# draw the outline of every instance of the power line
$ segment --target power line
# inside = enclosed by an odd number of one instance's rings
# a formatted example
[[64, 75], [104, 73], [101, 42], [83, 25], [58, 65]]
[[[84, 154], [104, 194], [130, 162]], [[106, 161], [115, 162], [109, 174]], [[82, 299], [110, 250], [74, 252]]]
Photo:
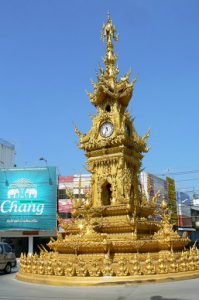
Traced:
[[199, 178], [187, 178], [189, 179], [185, 179], [175, 180], [175, 182], [189, 181], [199, 180]]
[[185, 171], [173, 172], [169, 172], [160, 174], [156, 174], [156, 176], [166, 176], [175, 175], [173, 176], [183, 175], [197, 173], [199, 173], [199, 170], [188, 170], [190, 171]]

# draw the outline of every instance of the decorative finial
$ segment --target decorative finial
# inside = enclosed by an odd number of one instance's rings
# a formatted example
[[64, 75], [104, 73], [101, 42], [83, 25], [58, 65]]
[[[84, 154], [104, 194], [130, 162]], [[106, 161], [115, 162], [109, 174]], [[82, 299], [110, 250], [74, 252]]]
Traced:
[[112, 23], [111, 16], [110, 18], [110, 14], [108, 11], [107, 23], [103, 25], [101, 36], [103, 41], [111, 42], [113, 38], [116, 41], [118, 41], [118, 35], [116, 35], [116, 29], [114, 25]]
[[115, 64], [117, 59], [117, 55], [114, 53], [113, 40], [116, 41], [118, 40], [118, 36], [116, 33], [116, 29], [114, 25], [113, 26], [112, 22], [109, 12], [108, 15], [106, 24], [103, 24], [101, 36], [103, 41], [106, 43], [106, 54], [104, 58], [104, 63], [106, 67], [105, 77], [106, 75], [111, 81], [111, 85], [113, 88], [116, 77], [119, 71], [118, 67]]

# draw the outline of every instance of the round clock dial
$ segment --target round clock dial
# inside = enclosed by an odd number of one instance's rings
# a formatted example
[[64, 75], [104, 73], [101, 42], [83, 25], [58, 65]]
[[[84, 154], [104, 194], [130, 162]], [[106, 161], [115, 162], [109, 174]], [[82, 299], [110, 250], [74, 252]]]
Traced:
[[100, 133], [102, 136], [103, 137], [107, 137], [111, 136], [114, 130], [113, 124], [110, 122], [104, 122], [100, 127]]

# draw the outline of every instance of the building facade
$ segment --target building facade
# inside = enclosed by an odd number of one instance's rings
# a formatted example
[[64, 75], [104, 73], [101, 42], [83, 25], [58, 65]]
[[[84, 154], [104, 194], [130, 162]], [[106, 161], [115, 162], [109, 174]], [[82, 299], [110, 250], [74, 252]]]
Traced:
[[[160, 205], [163, 199], [167, 202], [170, 210], [172, 223], [176, 226], [178, 225], [177, 208], [176, 200], [176, 196], [175, 181], [171, 178], [167, 177], [166, 179], [161, 178], [150, 173], [145, 172], [141, 172], [140, 175], [140, 181], [142, 193], [145, 194], [147, 199], [149, 199], [159, 193], [159, 196], [157, 202], [157, 208], [159, 211]], [[160, 212], [159, 217], [160, 218], [161, 217], [161, 213]]]
[[89, 174], [79, 174], [81, 175], [63, 176], [59, 176], [58, 179], [58, 213], [59, 217], [64, 218], [71, 218], [72, 204], [72, 198], [78, 198], [82, 197], [87, 193], [90, 191], [91, 185], [91, 175]]
[[15, 146], [12, 144], [0, 138], [0, 167], [1, 169], [5, 168], [11, 168], [15, 166]]

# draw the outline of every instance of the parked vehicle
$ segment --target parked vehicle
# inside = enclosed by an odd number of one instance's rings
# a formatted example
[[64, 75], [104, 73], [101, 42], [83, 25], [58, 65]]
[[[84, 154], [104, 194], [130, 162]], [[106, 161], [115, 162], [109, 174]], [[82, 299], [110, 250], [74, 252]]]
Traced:
[[11, 272], [12, 267], [15, 267], [17, 263], [15, 253], [13, 253], [12, 249], [9, 244], [2, 242], [0, 242], [0, 271], [4, 271], [7, 275], [8, 274]]

